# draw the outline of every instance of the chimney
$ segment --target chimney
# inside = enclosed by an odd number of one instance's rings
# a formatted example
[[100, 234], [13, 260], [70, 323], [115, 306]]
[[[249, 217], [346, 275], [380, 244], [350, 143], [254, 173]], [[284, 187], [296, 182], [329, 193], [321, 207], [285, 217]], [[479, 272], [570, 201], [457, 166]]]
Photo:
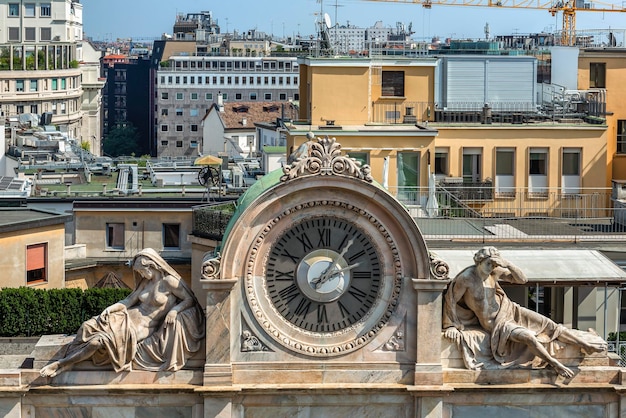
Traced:
[[224, 111], [224, 107], [223, 96], [221, 92], [218, 92], [217, 102], [218, 108], [219, 111], [223, 113]]

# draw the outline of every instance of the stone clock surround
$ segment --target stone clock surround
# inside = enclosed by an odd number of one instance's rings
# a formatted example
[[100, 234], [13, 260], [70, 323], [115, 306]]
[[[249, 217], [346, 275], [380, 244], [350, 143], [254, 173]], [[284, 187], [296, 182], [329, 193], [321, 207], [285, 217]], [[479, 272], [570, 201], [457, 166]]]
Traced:
[[[278, 379], [283, 383], [365, 383], [369, 382], [413, 384], [418, 373], [418, 381], [432, 381], [435, 385], [442, 380], [439, 343], [441, 323], [441, 291], [446, 283], [431, 278], [429, 254], [418, 228], [404, 207], [384, 190], [369, 182], [339, 175], [325, 176], [314, 175], [295, 178], [271, 187], [251, 203], [237, 220], [222, 247], [218, 279], [203, 284], [209, 291], [209, 299], [216, 297], [209, 287], [222, 286], [221, 303], [207, 303], [207, 321], [210, 334], [229, 338], [230, 345], [219, 352], [206, 353], [205, 384], [218, 383], [244, 384]], [[289, 335], [268, 336], [268, 332], [277, 332], [273, 327], [264, 326], [266, 303], [259, 306], [246, 288], [258, 284], [266, 261], [257, 259], [267, 256], [267, 246], [271, 245], [274, 226], [278, 230], [287, 228], [289, 223], [315, 214], [333, 216], [339, 207], [341, 214], [369, 230], [377, 230], [377, 246], [381, 251], [381, 260], [393, 273], [394, 287], [386, 296], [391, 306], [389, 314], [366, 335], [354, 335], [354, 342], [363, 346], [338, 355], [324, 355], [326, 344], [310, 344], [311, 353], [289, 347]], [[224, 321], [216, 330], [210, 314], [219, 310], [221, 318], [226, 314], [226, 305], [230, 306], [230, 322]], [[252, 335], [258, 342], [259, 350], [250, 350], [248, 342], [243, 350], [243, 334], [247, 342]], [[418, 326], [421, 341], [417, 341]], [[278, 343], [284, 336], [286, 343]]]

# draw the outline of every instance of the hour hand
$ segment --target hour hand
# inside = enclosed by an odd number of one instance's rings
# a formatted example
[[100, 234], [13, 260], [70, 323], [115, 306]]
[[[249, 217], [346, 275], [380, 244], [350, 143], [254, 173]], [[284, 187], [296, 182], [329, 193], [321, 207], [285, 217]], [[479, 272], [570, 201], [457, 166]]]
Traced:
[[360, 263], [356, 263], [337, 270], [333, 270], [314, 279], [312, 282], [314, 285], [315, 289], [317, 289], [324, 283], [332, 278], [338, 274], [343, 272], [348, 271], [357, 267], [361, 264]]

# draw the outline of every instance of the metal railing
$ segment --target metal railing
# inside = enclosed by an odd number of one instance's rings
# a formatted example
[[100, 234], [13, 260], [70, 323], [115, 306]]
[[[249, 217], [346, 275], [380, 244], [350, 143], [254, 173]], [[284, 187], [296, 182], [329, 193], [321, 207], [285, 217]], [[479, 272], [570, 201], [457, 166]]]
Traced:
[[626, 341], [622, 342], [614, 341], [608, 341], [608, 352], [612, 352], [618, 354], [619, 358], [619, 367], [626, 367]]
[[544, 189], [540, 193], [527, 188], [512, 188], [503, 193], [492, 187], [483, 191], [483, 195], [491, 195], [491, 199], [467, 199], [467, 193], [453, 191], [437, 186], [433, 192], [426, 187], [411, 187], [389, 188], [390, 192], [405, 205], [420, 227], [426, 239], [439, 240], [501, 241], [506, 240], [545, 241], [565, 241], [569, 242], [611, 240], [626, 240], [626, 225], [621, 223], [623, 208], [613, 206], [610, 188], [582, 189], [577, 193], [566, 193], [561, 189]]

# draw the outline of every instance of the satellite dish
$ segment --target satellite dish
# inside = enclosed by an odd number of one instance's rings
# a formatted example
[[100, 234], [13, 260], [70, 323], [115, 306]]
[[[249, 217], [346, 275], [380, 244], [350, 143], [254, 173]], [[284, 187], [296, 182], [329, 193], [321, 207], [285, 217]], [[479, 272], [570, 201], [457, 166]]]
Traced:
[[331, 19], [328, 13], [324, 13], [324, 21], [327, 28], [331, 28]]

